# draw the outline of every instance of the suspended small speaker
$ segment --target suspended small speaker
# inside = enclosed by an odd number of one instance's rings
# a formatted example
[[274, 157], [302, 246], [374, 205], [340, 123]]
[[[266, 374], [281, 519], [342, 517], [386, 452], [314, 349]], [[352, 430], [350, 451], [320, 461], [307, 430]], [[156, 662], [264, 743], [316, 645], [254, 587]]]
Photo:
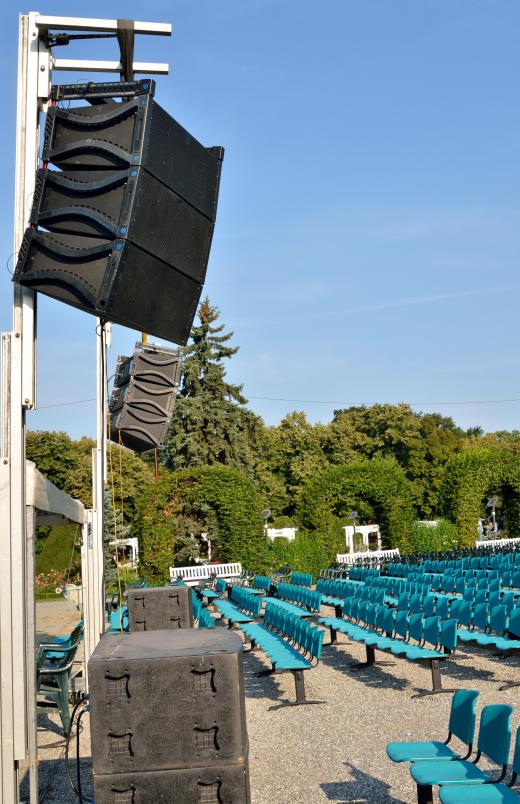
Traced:
[[110, 439], [138, 452], [142, 452], [159, 447], [164, 443], [173, 411], [181, 372], [180, 351], [165, 347], [137, 342], [133, 357], [119, 356], [117, 365], [112, 393], [109, 401], [110, 423]]

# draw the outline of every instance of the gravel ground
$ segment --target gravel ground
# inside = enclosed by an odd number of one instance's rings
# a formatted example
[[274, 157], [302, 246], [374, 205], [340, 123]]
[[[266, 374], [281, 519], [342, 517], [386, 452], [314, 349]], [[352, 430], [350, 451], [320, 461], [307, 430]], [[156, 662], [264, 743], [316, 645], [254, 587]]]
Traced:
[[[413, 693], [430, 688], [430, 672], [428, 668], [376, 652], [377, 666], [355, 672], [349, 666], [365, 659], [364, 648], [338, 634], [338, 645], [324, 647], [322, 660], [319, 666], [305, 674], [307, 698], [326, 702], [318, 705], [275, 708], [282, 702], [294, 699], [294, 682], [291, 674], [257, 678], [256, 673], [268, 666], [261, 652], [245, 655], [245, 668], [252, 800], [254, 804], [316, 804], [323, 802], [358, 804], [411, 804], [417, 799], [408, 768], [389, 762], [384, 747], [389, 740], [445, 738], [451, 696], [447, 694], [412, 699]], [[506, 702], [516, 706], [513, 727], [520, 725], [520, 688], [499, 692], [500, 683], [520, 679], [518, 659], [499, 659], [492, 654], [467, 648], [443, 663], [443, 683], [445, 687], [474, 688], [479, 690], [478, 713], [484, 704]], [[68, 789], [62, 760], [63, 741], [57, 718], [41, 717], [39, 733], [42, 800], [63, 804], [77, 801]], [[91, 791], [88, 730], [88, 721], [80, 739], [85, 792]]]

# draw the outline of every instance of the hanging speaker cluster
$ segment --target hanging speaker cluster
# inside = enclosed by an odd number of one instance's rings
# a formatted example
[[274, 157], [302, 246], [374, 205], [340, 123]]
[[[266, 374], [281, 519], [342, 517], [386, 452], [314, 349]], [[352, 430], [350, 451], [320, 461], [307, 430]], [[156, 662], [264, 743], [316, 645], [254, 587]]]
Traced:
[[137, 342], [133, 357], [120, 356], [118, 359], [113, 388], [109, 402], [110, 424], [110, 439], [138, 452], [142, 452], [159, 447], [164, 442], [173, 411], [181, 372], [181, 364], [179, 350]]
[[181, 344], [186, 344], [205, 279], [216, 215], [223, 148], [203, 146], [153, 100], [154, 82], [140, 81], [140, 96], [128, 99], [67, 108], [50, 107], [47, 114], [42, 155], [44, 167], [38, 169], [30, 225], [26, 231], [14, 275], [14, 281], [100, 317]]

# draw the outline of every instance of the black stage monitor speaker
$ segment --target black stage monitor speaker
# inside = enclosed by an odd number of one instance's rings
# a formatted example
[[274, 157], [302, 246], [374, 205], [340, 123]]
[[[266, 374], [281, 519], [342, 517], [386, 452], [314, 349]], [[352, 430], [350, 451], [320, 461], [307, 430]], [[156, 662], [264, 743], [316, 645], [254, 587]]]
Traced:
[[133, 357], [119, 356], [117, 365], [112, 393], [109, 401], [110, 423], [110, 439], [138, 452], [142, 452], [158, 447], [164, 443], [173, 411], [181, 372], [180, 354], [178, 350], [137, 342]]
[[[105, 634], [88, 662], [89, 687], [91, 704], [91, 743], [96, 802], [113, 802], [115, 791], [125, 792], [134, 785], [141, 793], [134, 801], [212, 801], [248, 802], [248, 745], [245, 714], [241, 639], [226, 629], [181, 629], [133, 633]], [[215, 798], [204, 798], [199, 782], [215, 791]], [[178, 797], [167, 797], [168, 783], [178, 792]], [[224, 793], [228, 789], [237, 793], [235, 798]]]
[[102, 318], [182, 344], [187, 341], [206, 274], [216, 214], [223, 151], [222, 147], [205, 148], [147, 94], [131, 100], [63, 109], [52, 106], [47, 113], [42, 160], [60, 170], [39, 169], [30, 222], [21, 247], [13, 280]]
[[133, 589], [128, 590], [127, 600], [129, 627], [130, 632], [144, 631], [165, 630], [193, 627], [192, 596], [192, 589], [187, 586], [170, 586], [166, 587]]

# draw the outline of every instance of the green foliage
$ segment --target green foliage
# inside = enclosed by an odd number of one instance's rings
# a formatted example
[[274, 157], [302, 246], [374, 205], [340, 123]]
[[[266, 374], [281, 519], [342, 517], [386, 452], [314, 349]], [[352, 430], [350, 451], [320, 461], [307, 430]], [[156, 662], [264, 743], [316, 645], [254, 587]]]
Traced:
[[445, 513], [456, 526], [460, 545], [472, 546], [477, 535], [478, 519], [486, 515], [485, 505], [487, 497], [494, 494], [499, 495], [506, 523], [506, 528], [512, 536], [520, 533], [520, 456], [514, 451], [473, 447], [460, 454], [455, 455], [446, 463], [443, 487], [443, 497]]
[[335, 411], [332, 422], [326, 425], [321, 424], [311, 425], [302, 412], [294, 412], [287, 415], [278, 426], [265, 428], [260, 436], [261, 452], [257, 459], [256, 475], [266, 502], [276, 515], [292, 515], [298, 506], [298, 498], [305, 483], [317, 473], [329, 467], [366, 459], [382, 458], [393, 459], [402, 467], [410, 484], [410, 489], [417, 516], [421, 518], [431, 518], [439, 512], [444, 464], [452, 454], [463, 449], [468, 436], [454, 424], [453, 420], [436, 413], [427, 414], [414, 412], [407, 404], [361, 406]]
[[[47, 574], [55, 571], [66, 574], [71, 564], [71, 577], [76, 575], [80, 569], [81, 560], [80, 551], [80, 534], [77, 525], [57, 525], [52, 527], [37, 529], [36, 575]], [[76, 548], [73, 555], [73, 546], [76, 539]]]
[[284, 417], [278, 426], [265, 428], [263, 436], [262, 453], [268, 472], [261, 475], [257, 469], [257, 473], [264, 496], [275, 516], [283, 514], [289, 516], [293, 515], [297, 505], [298, 496], [305, 483], [329, 465], [321, 444], [323, 429], [321, 425], [311, 425], [303, 412], [293, 412]]
[[[92, 452], [95, 442], [91, 439], [84, 437], [76, 441], [72, 440], [65, 432], [29, 431], [27, 435], [27, 456], [48, 479], [60, 489], [83, 502], [86, 507], [92, 507]], [[108, 453], [108, 478], [109, 486], [113, 486], [118, 507], [122, 510], [125, 523], [133, 525], [138, 497], [153, 479], [153, 471], [150, 466], [132, 451], [114, 444], [109, 444]]]
[[459, 541], [457, 528], [455, 524], [445, 519], [440, 519], [435, 525], [418, 521], [414, 522], [412, 526], [409, 538], [409, 545], [406, 552], [419, 553], [449, 551], [455, 549], [458, 545]]
[[182, 379], [166, 441], [165, 458], [167, 467], [174, 470], [217, 464], [237, 468], [247, 473], [252, 473], [253, 459], [253, 450], [260, 424], [260, 419], [245, 407], [247, 401], [242, 394], [242, 386], [226, 383], [226, 367], [224, 362], [236, 354], [239, 348], [227, 345], [233, 332], [222, 334], [225, 325], [215, 324], [219, 316], [218, 308], [211, 306], [207, 297], [201, 304], [198, 314], [200, 323], [192, 328], [191, 342], [184, 350]]
[[358, 461], [327, 469], [307, 483], [301, 494], [297, 516], [302, 526], [311, 531], [316, 531], [324, 545], [328, 561], [332, 560], [340, 542], [342, 525], [347, 524], [347, 516], [351, 510], [357, 510], [362, 520], [368, 514], [380, 524], [384, 546], [397, 547], [406, 552], [412, 524], [414, 518], [410, 488], [404, 472], [392, 459], [375, 459], [371, 461]]
[[207, 466], [170, 473], [164, 473], [154, 488], [154, 493], [143, 500], [140, 512], [140, 550], [143, 573], [155, 580], [167, 579], [169, 567], [192, 561], [196, 555], [187, 555], [185, 538], [191, 539], [203, 532], [208, 533], [212, 546], [212, 560], [224, 562], [241, 561], [244, 566], [253, 568], [257, 571], [264, 571], [267, 564], [267, 545], [263, 530], [262, 501], [254, 483], [235, 469], [219, 466]]
[[76, 468], [78, 461], [78, 451], [74, 441], [64, 432], [28, 431], [26, 441], [26, 452], [27, 458], [35, 463], [40, 472], [59, 488], [65, 491], [71, 472]]
[[316, 536], [302, 532], [298, 532], [294, 541], [290, 542], [283, 538], [277, 538], [269, 545], [269, 569], [271, 573], [287, 563], [293, 570], [311, 573], [315, 580], [319, 575], [320, 569], [327, 566], [329, 562], [323, 542]]
[[393, 458], [403, 469], [409, 481], [414, 504], [419, 517], [426, 519], [435, 515], [439, 508], [444, 464], [451, 455], [464, 447], [464, 432], [454, 424], [453, 420], [436, 413], [426, 414], [413, 411], [408, 405], [377, 405], [353, 407], [335, 412], [326, 436], [326, 453], [332, 463], [342, 463], [361, 458]]

